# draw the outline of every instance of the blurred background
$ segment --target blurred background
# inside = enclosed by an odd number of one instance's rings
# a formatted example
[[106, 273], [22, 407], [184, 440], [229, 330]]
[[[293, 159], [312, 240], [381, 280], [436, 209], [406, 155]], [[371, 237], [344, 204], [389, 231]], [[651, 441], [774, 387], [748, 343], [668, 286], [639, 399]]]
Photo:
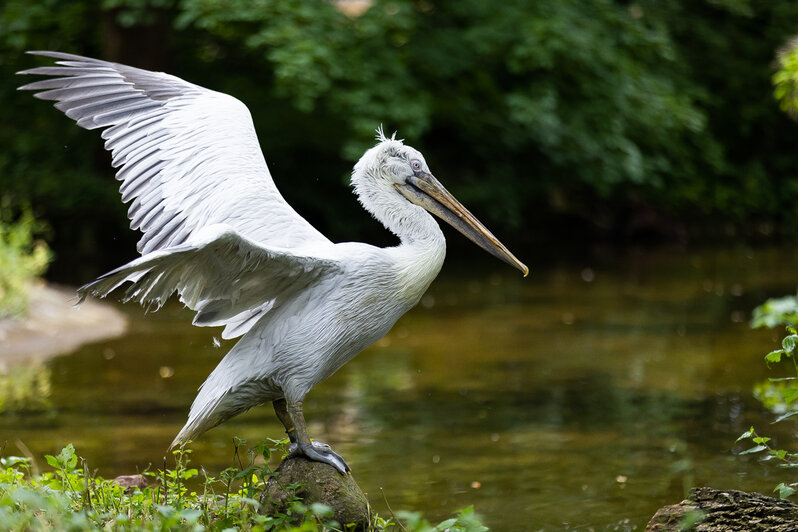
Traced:
[[[310, 394], [305, 408], [314, 433], [346, 456], [377, 509], [385, 512], [379, 487], [394, 507], [419, 509], [438, 519], [472, 503], [497, 530], [568, 529], [638, 530], [659, 505], [678, 502], [691, 485], [771, 491], [787, 474], [732, 453], [735, 438], [754, 422], [768, 427], [773, 415], [751, 393], [770, 374], [760, 356], [778, 344], [780, 333], [749, 330], [750, 311], [768, 297], [795, 292], [798, 174], [798, 128], [773, 95], [779, 52], [798, 31], [798, 4], [792, 0], [592, 0], [456, 0], [92, 0], [7, 0], [0, 5], [0, 196], [6, 213], [24, 212], [30, 232], [46, 240], [53, 257], [46, 278], [56, 283], [81, 284], [137, 255], [103, 141], [16, 87], [31, 80], [14, 73], [48, 62], [23, 52], [39, 49], [69, 52], [166, 72], [241, 99], [249, 108], [275, 182], [290, 204], [334, 241], [359, 240], [386, 246], [397, 241], [359, 207], [348, 185], [349, 174], [380, 124], [423, 152], [435, 175], [533, 271], [526, 281], [449, 229], [449, 260], [429, 295], [384, 339]], [[125, 306], [131, 333], [34, 367], [0, 390], [0, 439], [20, 439], [38, 456], [70, 442], [108, 477], [158, 462], [184, 417], [196, 389], [230, 344], [213, 345], [214, 330], [190, 328], [191, 314], [175, 305], [151, 317]], [[282, 434], [270, 411], [256, 409], [197, 441], [195, 459], [209, 467], [225, 467], [233, 434], [254, 439]], [[791, 441], [787, 427], [772, 429], [786, 446]]]
[[[358, 207], [348, 188], [348, 173], [363, 150], [373, 144], [374, 129], [381, 124], [424, 152], [435, 174], [521, 257], [534, 264], [552, 253], [540, 251], [576, 241], [580, 248], [595, 242], [676, 242], [738, 238], [792, 238], [798, 229], [792, 200], [798, 187], [798, 159], [793, 154], [796, 125], [779, 109], [770, 89], [776, 51], [798, 30], [798, 7], [792, 1], [752, 2], [746, 0], [656, 1], [508, 1], [496, 4], [479, 1], [254, 1], [176, 0], [30, 1], [8, 0], [0, 8], [0, 185], [3, 196], [30, 201], [39, 217], [51, 223], [55, 259], [50, 276], [69, 279], [66, 266], [93, 269], [76, 276], [82, 280], [133, 256], [137, 235], [128, 230], [107, 155], [96, 132], [85, 132], [45, 104], [14, 90], [26, 80], [13, 73], [47, 61], [24, 55], [25, 50], [44, 49], [83, 54], [170, 73], [237, 97], [249, 106], [274, 179], [290, 203], [334, 240], [366, 240], [380, 245], [394, 241]], [[451, 242], [456, 253], [462, 242]]]

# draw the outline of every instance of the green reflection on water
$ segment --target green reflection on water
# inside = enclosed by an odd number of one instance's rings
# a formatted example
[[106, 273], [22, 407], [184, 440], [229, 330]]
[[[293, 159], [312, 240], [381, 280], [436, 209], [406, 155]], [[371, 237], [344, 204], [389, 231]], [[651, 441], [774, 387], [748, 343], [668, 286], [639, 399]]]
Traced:
[[[682, 499], [686, 487], [697, 485], [767, 491], [788, 474], [731, 453], [734, 438], [752, 424], [766, 425], [770, 418], [750, 396], [753, 383], [767, 376], [761, 355], [773, 345], [770, 331], [750, 331], [746, 323], [752, 308], [768, 296], [794, 292], [795, 251], [738, 248], [699, 253], [670, 250], [646, 253], [602, 254], [580, 264], [551, 265], [525, 280], [509, 271], [443, 273], [419, 307], [403, 318], [388, 336], [312, 391], [305, 405], [311, 433], [345, 456], [376, 510], [386, 513], [381, 488], [393, 508], [414, 508], [441, 519], [456, 509], [473, 503], [495, 530], [565, 529], [583, 527], [639, 530], [658, 507]], [[127, 337], [86, 347], [47, 365], [50, 412], [35, 408], [0, 415], [0, 439], [20, 439], [39, 457], [71, 441], [104, 477], [162, 464], [166, 447], [182, 424], [196, 389], [231, 343], [213, 347], [213, 330], [190, 327], [191, 313], [174, 306], [145, 317], [138, 308], [124, 307], [134, 321]], [[217, 471], [229, 465], [232, 435], [254, 440], [283, 434], [270, 408], [258, 408], [210, 432], [194, 444], [196, 463]], [[776, 426], [776, 437], [790, 438], [785, 427]]]
[[38, 360], [26, 365], [21, 365], [4, 368], [0, 372], [0, 412], [9, 415], [20, 412], [43, 411], [52, 412], [52, 405], [50, 400], [51, 390], [51, 381], [50, 368]]

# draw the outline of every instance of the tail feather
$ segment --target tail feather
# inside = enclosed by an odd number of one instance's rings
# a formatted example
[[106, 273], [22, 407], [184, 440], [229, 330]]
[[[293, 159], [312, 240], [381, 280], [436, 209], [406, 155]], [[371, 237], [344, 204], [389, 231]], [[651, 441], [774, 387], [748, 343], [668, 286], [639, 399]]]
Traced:
[[271, 401], [283, 396], [283, 392], [267, 381], [255, 379], [238, 381], [234, 379], [230, 379], [234, 362], [239, 364], [242, 360], [234, 355], [241, 342], [222, 361], [202, 385], [197, 396], [192, 404], [187, 422], [172, 442], [170, 449], [178, 446], [190, 440], [194, 440], [202, 434], [227, 420], [244, 412], [255, 406]]
[[198, 403], [204, 394], [200, 393], [192, 405], [187, 422], [179, 432], [170, 445], [169, 449], [172, 449], [190, 441], [196, 440], [200, 435], [221, 423], [229, 417], [222, 415], [219, 411], [219, 407], [225, 395], [216, 398], [210, 402], [200, 406]]

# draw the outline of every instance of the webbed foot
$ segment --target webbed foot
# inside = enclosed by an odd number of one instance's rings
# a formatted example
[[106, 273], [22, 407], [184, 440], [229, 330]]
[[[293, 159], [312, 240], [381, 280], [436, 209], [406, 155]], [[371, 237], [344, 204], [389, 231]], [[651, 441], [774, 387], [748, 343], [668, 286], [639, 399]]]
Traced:
[[302, 409], [302, 401], [288, 403], [285, 398], [281, 398], [272, 402], [278, 417], [285, 427], [291, 443], [288, 456], [302, 455], [313, 461], [325, 463], [333, 467], [343, 475], [350, 471], [349, 467], [341, 456], [334, 452], [329, 445], [319, 442], [311, 441], [308, 435]]
[[322, 442], [312, 441], [310, 445], [303, 445], [298, 442], [290, 444], [288, 456], [302, 455], [311, 460], [329, 464], [343, 474], [349, 473], [350, 469], [342, 457], [333, 451], [330, 446]]

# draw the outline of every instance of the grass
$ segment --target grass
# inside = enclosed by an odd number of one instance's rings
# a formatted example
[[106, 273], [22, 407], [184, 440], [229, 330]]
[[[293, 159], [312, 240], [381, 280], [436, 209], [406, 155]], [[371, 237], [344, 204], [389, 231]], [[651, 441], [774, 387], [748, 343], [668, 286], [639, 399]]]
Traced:
[[[182, 531], [281, 531], [300, 532], [345, 531], [349, 529], [332, 520], [332, 509], [322, 504], [306, 504], [297, 498], [291, 501], [285, 513], [261, 516], [259, 499], [267, 481], [275, 473], [266, 465], [271, 453], [281, 448], [282, 442], [259, 442], [246, 451], [246, 463], [240, 458], [247, 442], [236, 440], [234, 465], [222, 471], [218, 477], [210, 476], [204, 469], [191, 467], [191, 450], [184, 446], [174, 452], [175, 467], [143, 472], [149, 486], [125, 489], [113, 480], [104, 479], [91, 472], [86, 461], [77, 455], [70, 443], [56, 456], [46, 455], [48, 469], [39, 473], [37, 464], [29, 458], [9, 456], [0, 459], [0, 523], [9, 531]], [[443, 531], [462, 532], [481, 532], [486, 530], [470, 506], [450, 519], [433, 526], [417, 512], [399, 512], [387, 519], [372, 516], [370, 531], [421, 532]]]

